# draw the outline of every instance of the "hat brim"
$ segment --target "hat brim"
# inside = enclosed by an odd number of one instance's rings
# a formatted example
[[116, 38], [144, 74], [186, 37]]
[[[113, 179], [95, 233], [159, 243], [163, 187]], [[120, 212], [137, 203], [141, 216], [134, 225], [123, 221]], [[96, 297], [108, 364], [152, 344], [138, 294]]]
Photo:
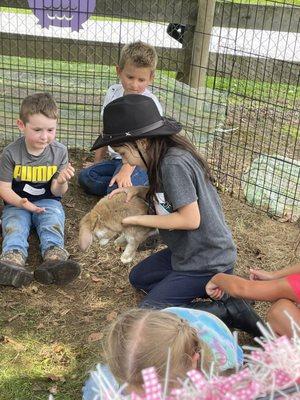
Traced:
[[102, 147], [110, 145], [111, 146], [123, 143], [131, 142], [135, 141], [139, 139], [155, 137], [166, 136], [173, 135], [179, 133], [182, 129], [182, 125], [175, 120], [176, 119], [170, 118], [162, 117], [164, 124], [158, 128], [139, 135], [135, 135], [129, 136], [125, 134], [122, 136], [119, 135], [115, 138], [109, 138], [108, 136], [104, 136], [100, 135], [95, 142], [90, 150], [91, 151], [95, 150]]

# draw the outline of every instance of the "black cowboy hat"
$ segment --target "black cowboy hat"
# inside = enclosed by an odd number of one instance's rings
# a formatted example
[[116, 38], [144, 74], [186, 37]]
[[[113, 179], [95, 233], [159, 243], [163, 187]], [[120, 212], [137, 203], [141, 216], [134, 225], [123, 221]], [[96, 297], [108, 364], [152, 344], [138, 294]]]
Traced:
[[104, 126], [102, 135], [99, 136], [90, 150], [95, 150], [104, 146], [118, 144], [133, 141], [144, 138], [163, 136], [176, 134], [180, 132], [182, 128], [181, 124], [171, 118], [166, 118], [161, 116], [154, 101], [148, 96], [136, 94], [131, 94], [119, 98], [111, 102], [104, 108], [103, 121]]

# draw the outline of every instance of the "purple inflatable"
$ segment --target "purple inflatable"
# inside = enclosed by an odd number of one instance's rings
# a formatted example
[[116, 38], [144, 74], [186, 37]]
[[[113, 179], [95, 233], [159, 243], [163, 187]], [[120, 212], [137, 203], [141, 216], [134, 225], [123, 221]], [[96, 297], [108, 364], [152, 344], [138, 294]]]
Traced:
[[49, 28], [50, 25], [62, 27], [71, 27], [71, 31], [78, 31], [82, 28], [82, 24], [87, 21], [94, 11], [96, 4], [96, 0], [28, 0], [29, 7], [30, 7], [39, 21], [38, 21], [42, 28]]

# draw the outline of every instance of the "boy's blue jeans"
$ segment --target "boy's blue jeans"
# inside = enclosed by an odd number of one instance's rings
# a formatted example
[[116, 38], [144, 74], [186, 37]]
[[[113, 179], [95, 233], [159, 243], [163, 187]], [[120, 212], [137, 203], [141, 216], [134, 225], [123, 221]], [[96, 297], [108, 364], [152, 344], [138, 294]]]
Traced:
[[46, 209], [43, 213], [39, 214], [32, 213], [22, 208], [20, 208], [10, 205], [6, 205], [3, 210], [2, 219], [2, 231], [3, 237], [2, 252], [4, 253], [14, 250], [19, 250], [27, 259], [28, 253], [28, 237], [32, 226], [35, 227], [37, 233], [40, 241], [40, 250], [43, 257], [46, 250], [52, 246], [64, 247], [64, 230], [65, 214], [61, 202], [53, 199], [45, 199], [34, 202], [34, 204], [40, 207], [44, 207]]
[[[99, 196], [104, 196], [112, 191], [119, 186], [115, 184], [109, 188], [109, 184], [113, 176], [115, 176], [120, 170], [123, 164], [121, 159], [112, 159], [110, 160], [106, 160], [81, 170], [78, 177], [78, 181], [80, 185], [87, 193]], [[139, 167], [135, 167], [135, 168], [131, 176], [131, 179], [133, 186], [143, 186], [148, 185], [148, 179], [147, 172], [143, 170]]]

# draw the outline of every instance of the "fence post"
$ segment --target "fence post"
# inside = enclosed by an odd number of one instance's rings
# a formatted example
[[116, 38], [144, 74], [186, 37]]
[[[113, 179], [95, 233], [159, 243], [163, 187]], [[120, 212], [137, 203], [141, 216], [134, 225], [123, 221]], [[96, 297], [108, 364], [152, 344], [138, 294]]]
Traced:
[[216, 0], [198, 0], [198, 11], [197, 20], [195, 28], [193, 44], [192, 51], [192, 55], [189, 78], [189, 85], [196, 88], [200, 87], [204, 87], [206, 78], [209, 58], [209, 48], [211, 33], [213, 26], [215, 6]]

